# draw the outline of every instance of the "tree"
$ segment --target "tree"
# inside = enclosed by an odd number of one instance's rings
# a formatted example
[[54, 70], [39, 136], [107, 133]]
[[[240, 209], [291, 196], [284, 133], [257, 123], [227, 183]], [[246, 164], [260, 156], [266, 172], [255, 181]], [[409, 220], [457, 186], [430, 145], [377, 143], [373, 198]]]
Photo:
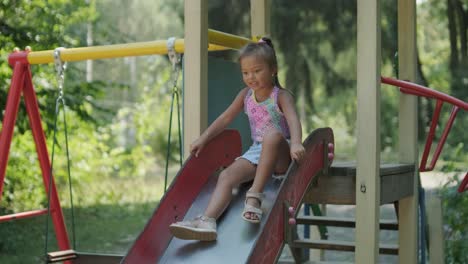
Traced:
[[[49, 50], [60, 46], [69, 47], [78, 46], [82, 44], [79, 38], [74, 33], [80, 30], [88, 19], [93, 19], [95, 14], [81, 1], [77, 0], [69, 1], [57, 0], [45, 1], [35, 0], [31, 1], [19, 0], [8, 0], [0, 2], [0, 45], [2, 46], [0, 64], [0, 108], [5, 109], [7, 94], [12, 72], [7, 60], [2, 59], [7, 57], [8, 53], [12, 52], [14, 47], [32, 46], [32, 50]], [[95, 121], [87, 110], [82, 105], [89, 104], [100, 110], [100, 108], [92, 98], [99, 97], [99, 87], [102, 83], [87, 84], [73, 77], [80, 74], [77, 69], [72, 67], [66, 73], [67, 84], [65, 96], [69, 107], [85, 120]], [[42, 111], [43, 119], [50, 129], [53, 122], [55, 98], [57, 94], [54, 70], [50, 67], [43, 66], [32, 66], [33, 77], [38, 97], [39, 106]], [[29, 125], [22, 105], [17, 121], [17, 127], [21, 133], [27, 132]], [[3, 110], [0, 114], [0, 118], [3, 119]]]
[[447, 13], [449, 34], [450, 46], [450, 55], [449, 68], [451, 72], [452, 80], [451, 86], [453, 95], [463, 100], [468, 99], [468, 75], [467, 69], [468, 67], [468, 42], [467, 38], [468, 30], [468, 5], [463, 3], [459, 0], [447, 0]]

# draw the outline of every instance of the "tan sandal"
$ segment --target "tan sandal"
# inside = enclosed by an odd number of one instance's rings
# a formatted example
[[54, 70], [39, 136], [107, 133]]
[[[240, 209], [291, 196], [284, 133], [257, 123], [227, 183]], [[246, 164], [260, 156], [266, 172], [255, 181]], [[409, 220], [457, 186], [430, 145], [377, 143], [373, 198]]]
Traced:
[[176, 237], [180, 239], [187, 240], [212, 241], [217, 239], [216, 222], [215, 218], [211, 218], [204, 216], [197, 216], [195, 219], [187, 221], [178, 222], [171, 224], [169, 228], [171, 233]]
[[[242, 218], [246, 221], [253, 223], [260, 223], [262, 218], [263, 211], [261, 209], [261, 205], [264, 198], [264, 194], [262, 193], [253, 192], [249, 190], [246, 195], [245, 204], [244, 209], [242, 213]], [[251, 205], [247, 203], [248, 198], [253, 198], [258, 200], [260, 205], [260, 208]], [[250, 217], [255, 216], [258, 218], [256, 219], [248, 218], [244, 215], [247, 213], [250, 213]]]

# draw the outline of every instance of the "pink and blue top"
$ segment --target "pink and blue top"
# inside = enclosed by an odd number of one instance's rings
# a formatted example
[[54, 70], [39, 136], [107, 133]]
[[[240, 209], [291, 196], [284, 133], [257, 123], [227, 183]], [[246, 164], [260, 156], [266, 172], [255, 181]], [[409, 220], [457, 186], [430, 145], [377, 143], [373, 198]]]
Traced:
[[254, 91], [249, 89], [244, 99], [244, 110], [248, 117], [250, 125], [252, 141], [257, 142], [262, 142], [264, 136], [268, 130], [275, 129], [282, 133], [286, 140], [290, 138], [289, 128], [285, 117], [278, 105], [278, 98], [279, 88], [275, 86], [268, 99], [261, 102], [257, 102]]

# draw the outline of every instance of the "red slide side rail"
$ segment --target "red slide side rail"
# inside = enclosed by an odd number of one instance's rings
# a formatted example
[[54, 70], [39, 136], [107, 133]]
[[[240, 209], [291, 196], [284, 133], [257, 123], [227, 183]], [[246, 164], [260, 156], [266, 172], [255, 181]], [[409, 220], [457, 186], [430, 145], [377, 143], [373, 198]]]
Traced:
[[[429, 132], [426, 141], [419, 169], [422, 172], [433, 170], [439, 157], [447, 138], [456, 116], [456, 115], [460, 109], [467, 111], [468, 109], [468, 103], [456, 98], [427, 87], [409, 82], [387, 77], [381, 77], [381, 82], [387, 84], [398, 87], [402, 93], [409, 94], [434, 99], [436, 100], [436, 107], [433, 115]], [[427, 166], [427, 161], [435, 135], [435, 131], [438, 123], [442, 106], [444, 102], [451, 104], [452, 108], [450, 116], [446, 124], [436, 148], [429, 166]], [[468, 180], [468, 172], [464, 178], [458, 190], [460, 192], [467, 190]]]
[[121, 263], [123, 264], [158, 263], [158, 261], [168, 246], [173, 237], [168, 228], [171, 223], [182, 220], [207, 181], [214, 172], [222, 167], [228, 167], [241, 153], [241, 138], [239, 132], [229, 129], [224, 131], [209, 142], [203, 149], [198, 157], [191, 156], [187, 159], [158, 205], [152, 216]]
[[287, 177], [284, 179], [274, 205], [266, 222], [265, 226], [255, 244], [247, 263], [251, 264], [264, 263], [275, 263], [281, 253], [286, 238], [284, 229], [288, 222], [288, 219], [284, 217], [285, 207], [285, 201], [290, 206], [296, 209], [300, 207], [303, 198], [311, 183], [313, 178], [318, 175], [321, 171], [327, 170], [332, 161], [329, 155], [334, 153], [334, 149], [329, 149], [328, 144], [334, 144], [334, 136], [331, 128], [320, 128], [313, 131], [303, 143], [306, 153], [300, 164], [292, 164], [287, 173]]

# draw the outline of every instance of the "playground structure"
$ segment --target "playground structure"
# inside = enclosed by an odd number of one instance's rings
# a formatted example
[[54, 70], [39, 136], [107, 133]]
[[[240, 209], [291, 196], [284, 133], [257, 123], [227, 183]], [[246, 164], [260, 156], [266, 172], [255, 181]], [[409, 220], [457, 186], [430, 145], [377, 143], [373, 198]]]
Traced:
[[[358, 4], [358, 62], [357, 67], [358, 111], [358, 156], [357, 163], [347, 163], [335, 164], [329, 168], [334, 150], [332, 130], [321, 130], [311, 135], [311, 139], [305, 141], [310, 157], [323, 157], [314, 163], [298, 166], [292, 165], [281, 187], [272, 183], [267, 188], [273, 202], [266, 210], [276, 217], [266, 217], [261, 228], [251, 240], [251, 245], [243, 262], [256, 263], [270, 263], [277, 260], [279, 250], [286, 242], [292, 249], [296, 261], [301, 261], [300, 248], [307, 247], [326, 249], [355, 251], [355, 263], [376, 263], [379, 254], [398, 254], [400, 263], [417, 263], [418, 256], [417, 233], [418, 204], [417, 131], [416, 98], [410, 94], [435, 98], [437, 102], [435, 114], [419, 171], [426, 170], [426, 164], [442, 103], [447, 102], [454, 105], [451, 116], [428, 169], [433, 169], [458, 109], [468, 110], [467, 103], [429, 89], [418, 87], [408, 82], [380, 77], [380, 24], [379, 1], [359, 0]], [[192, 98], [184, 101], [184, 150], [188, 150], [188, 145], [208, 126], [207, 81], [207, 64], [208, 50], [237, 49], [260, 36], [269, 35], [269, 0], [251, 0], [252, 39], [245, 38], [207, 29], [207, 0], [185, 1], [185, 38], [174, 40], [174, 51], [185, 54], [184, 98]], [[50, 206], [60, 252], [52, 256], [52, 261], [61, 258], [67, 262], [74, 258], [73, 263], [118, 263], [122, 257], [106, 256], [91, 256], [72, 251], [50, 168], [50, 163], [31, 77], [30, 64], [53, 63], [53, 51], [32, 52], [28, 50], [13, 52], [8, 59], [14, 70], [0, 141], [0, 198], [4, 180], [9, 148], [21, 94], [23, 93], [37, 149], [46, 191], [51, 186], [51, 201]], [[157, 210], [149, 221], [147, 226], [123, 260], [123, 263], [151, 263], [181, 257], [174, 248], [188, 248], [172, 240], [165, 229], [171, 221], [188, 216], [192, 213], [190, 206], [200, 207], [202, 203], [197, 200], [202, 198], [215, 178], [214, 170], [228, 165], [239, 152], [240, 142], [235, 133], [229, 131], [222, 135], [233, 140], [226, 150], [225, 160], [215, 162], [211, 152], [207, 149], [207, 161], [198, 164], [189, 158]], [[379, 135], [380, 91], [381, 82], [401, 87], [399, 122], [399, 150], [401, 159], [399, 164], [381, 164]], [[416, 75], [415, 24], [414, 20], [416, 2], [412, 0], [398, 0], [399, 73], [402, 79], [414, 81]], [[151, 42], [61, 50], [60, 59], [65, 62], [72, 61], [168, 53], [167, 41]], [[323, 241], [302, 241], [295, 238], [295, 224], [309, 224], [318, 225], [318, 220], [321, 224], [356, 226], [356, 243], [334, 243]], [[356, 204], [356, 219], [346, 223], [338, 221], [331, 222], [326, 219], [295, 218], [301, 203], [326, 204]], [[205, 170], [197, 188], [192, 189], [189, 198], [180, 198], [175, 191], [182, 186], [178, 181], [184, 181], [193, 170]], [[398, 223], [379, 222], [379, 206], [386, 203], [398, 203]], [[379, 228], [399, 229], [399, 246], [379, 246]], [[47, 208], [35, 211], [0, 217], [0, 222], [9, 220], [47, 214]], [[263, 230], [275, 231], [274, 249], [268, 250]], [[158, 215], [169, 213], [172, 206], [178, 206], [177, 215], [166, 216], [161, 223]], [[164, 237], [157, 237], [152, 227], [167, 233]], [[467, 190], [468, 174], [461, 185], [459, 191]], [[192, 258], [207, 262], [203, 255], [188, 255]], [[207, 256], [217, 250], [217, 246], [211, 249], [205, 248]], [[186, 168], [190, 163], [195, 163], [196, 169]], [[192, 248], [192, 252], [198, 252], [203, 246]], [[297, 179], [303, 180], [302, 184], [292, 184]], [[151, 251], [151, 247], [157, 247], [158, 251]], [[220, 236], [224, 232], [220, 226]]]

